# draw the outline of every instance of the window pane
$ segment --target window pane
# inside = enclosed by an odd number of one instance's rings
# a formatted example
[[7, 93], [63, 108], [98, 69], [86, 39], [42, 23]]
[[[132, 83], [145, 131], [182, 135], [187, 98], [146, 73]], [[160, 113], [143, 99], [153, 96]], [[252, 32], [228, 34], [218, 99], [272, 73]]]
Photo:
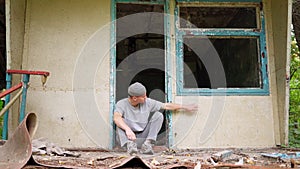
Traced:
[[[182, 28], [191, 28], [191, 22], [195, 26], [199, 28], [257, 28], [256, 9], [255, 7], [180, 7], [180, 19], [181, 17], [180, 26]], [[190, 23], [186, 22], [189, 21]]]
[[[214, 86], [217, 88], [261, 88], [260, 67], [260, 60], [258, 54], [258, 38], [214, 38], [212, 37], [208, 40], [204, 38], [198, 37], [184, 37], [184, 88], [212, 88], [210, 82], [210, 78], [204, 63], [206, 63], [203, 58], [207, 60], [211, 59], [210, 62], [215, 63], [212, 59], [210, 50], [215, 49], [222, 63], [225, 72], [226, 80], [226, 86]], [[197, 55], [190, 47], [196, 45], [200, 50]], [[214, 74], [214, 72], [210, 72], [210, 74]]]
[[163, 5], [159, 5], [141, 4], [133, 4], [121, 3], [117, 3], [117, 19], [125, 16], [138, 13], [149, 12], [157, 12], [161, 13], [164, 12], [164, 7]]

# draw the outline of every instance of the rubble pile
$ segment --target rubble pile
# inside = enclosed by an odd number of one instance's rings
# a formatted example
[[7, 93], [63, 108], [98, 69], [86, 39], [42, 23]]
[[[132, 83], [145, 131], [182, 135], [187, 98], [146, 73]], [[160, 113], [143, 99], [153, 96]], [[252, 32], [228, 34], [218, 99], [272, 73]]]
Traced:
[[149, 168], [154, 169], [162, 168], [166, 169], [177, 168], [203, 169], [212, 168], [289, 168], [300, 168], [300, 151], [291, 149], [276, 148], [254, 149], [183, 149], [179, 150], [169, 149], [156, 149], [154, 155], [137, 154], [132, 156], [123, 151], [111, 151], [91, 148], [91, 149], [80, 150], [72, 149], [71, 151], [76, 154], [80, 154], [80, 156], [74, 156], [58, 155], [58, 153], [52, 153], [51, 155], [43, 154], [37, 154], [33, 156], [39, 165], [51, 167], [72, 168], [133, 168], [137, 169], [142, 168]]

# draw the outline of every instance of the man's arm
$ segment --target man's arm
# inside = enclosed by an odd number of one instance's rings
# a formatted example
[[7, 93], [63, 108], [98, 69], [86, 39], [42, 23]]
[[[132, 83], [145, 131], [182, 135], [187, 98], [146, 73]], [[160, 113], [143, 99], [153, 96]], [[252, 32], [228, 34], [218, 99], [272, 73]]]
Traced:
[[163, 109], [168, 110], [179, 110], [181, 109], [192, 112], [193, 111], [197, 110], [197, 106], [193, 105], [183, 105], [175, 103], [164, 103]]
[[135, 134], [131, 129], [124, 121], [122, 116], [121, 113], [115, 112], [114, 115], [113, 119], [116, 125], [120, 128], [124, 130], [126, 134], [128, 139], [131, 140], [133, 140], [133, 142], [136, 138]]

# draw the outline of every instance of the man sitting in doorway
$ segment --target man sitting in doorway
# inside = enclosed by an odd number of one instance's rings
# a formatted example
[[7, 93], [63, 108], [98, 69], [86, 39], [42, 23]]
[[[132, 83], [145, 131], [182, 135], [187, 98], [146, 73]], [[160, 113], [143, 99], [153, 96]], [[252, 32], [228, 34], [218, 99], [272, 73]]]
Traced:
[[141, 153], [148, 154], [153, 154], [152, 144], [156, 141], [157, 136], [162, 126], [164, 120], [162, 113], [158, 111], [162, 109], [169, 110], [174, 110], [183, 109], [187, 111], [195, 111], [197, 107], [195, 106], [186, 106], [174, 103], [163, 103], [146, 97], [146, 89], [141, 83], [137, 82], [128, 87], [128, 98], [125, 98], [117, 102], [114, 114], [114, 121], [117, 127], [117, 132], [119, 139], [120, 143], [122, 147], [126, 144], [128, 153], [133, 154], [138, 152], [138, 144], [141, 149]]

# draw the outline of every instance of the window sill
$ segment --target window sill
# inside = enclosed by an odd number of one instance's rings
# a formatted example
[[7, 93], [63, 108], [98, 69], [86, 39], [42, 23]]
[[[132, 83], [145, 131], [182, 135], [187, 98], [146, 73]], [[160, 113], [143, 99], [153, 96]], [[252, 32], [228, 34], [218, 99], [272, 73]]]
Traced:
[[189, 88], [186, 88], [182, 89], [177, 89], [177, 95], [182, 96], [232, 96], [266, 96], [270, 95], [270, 93], [268, 89], [252, 88], [235, 88], [223, 89], [225, 88], [219, 89], [209, 89]]

